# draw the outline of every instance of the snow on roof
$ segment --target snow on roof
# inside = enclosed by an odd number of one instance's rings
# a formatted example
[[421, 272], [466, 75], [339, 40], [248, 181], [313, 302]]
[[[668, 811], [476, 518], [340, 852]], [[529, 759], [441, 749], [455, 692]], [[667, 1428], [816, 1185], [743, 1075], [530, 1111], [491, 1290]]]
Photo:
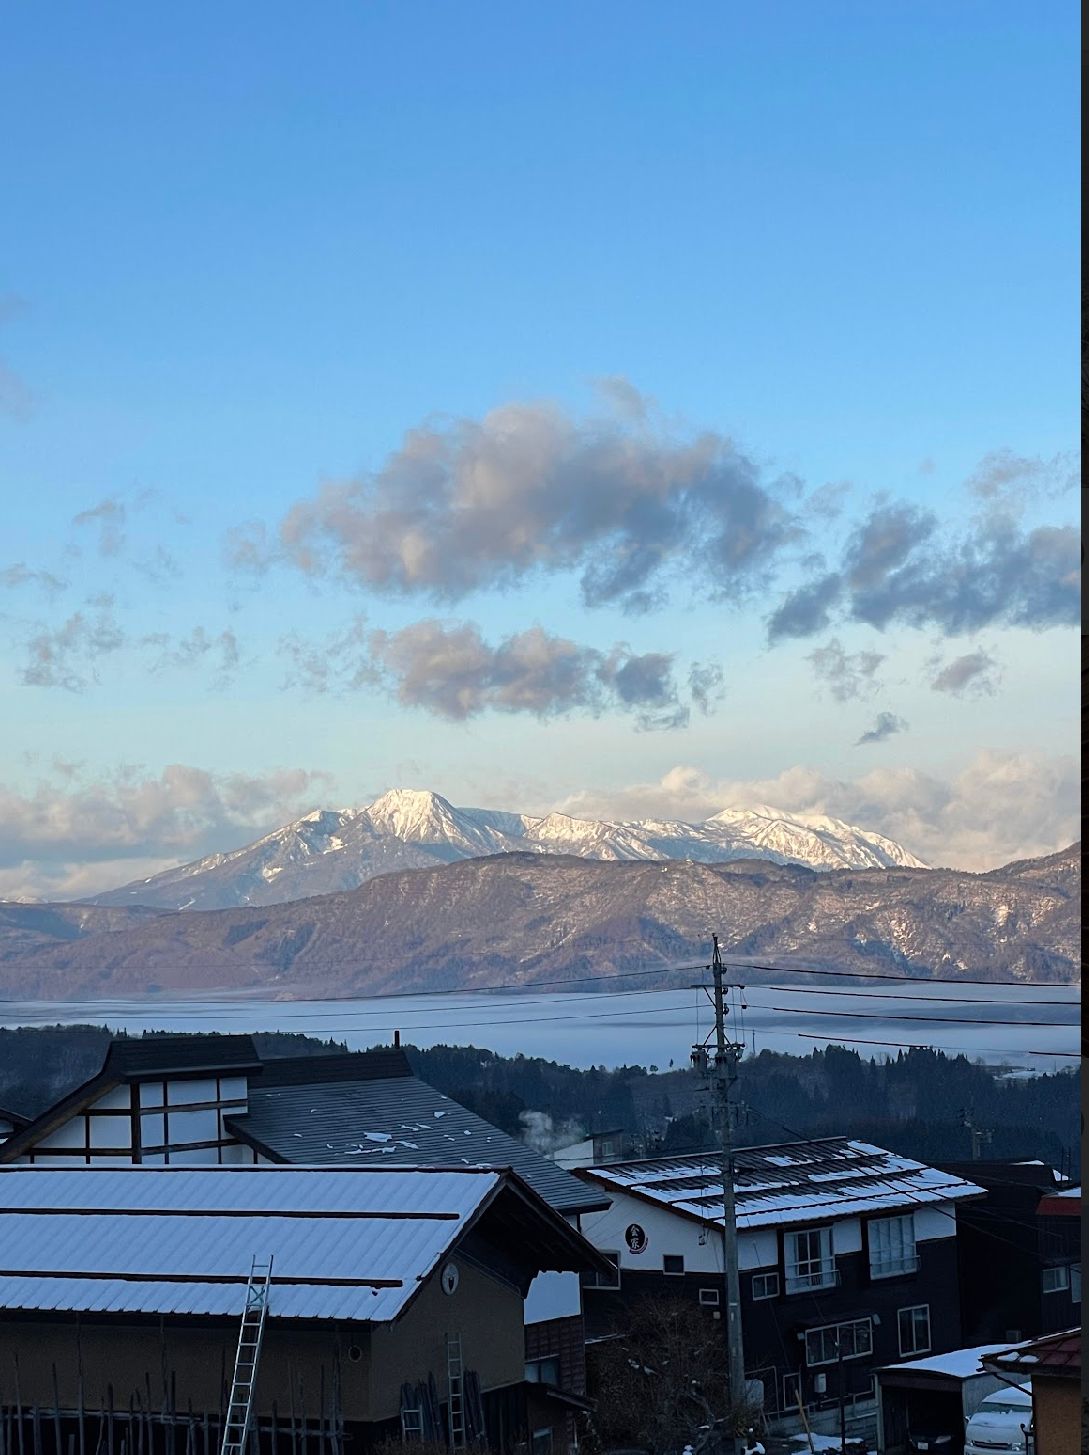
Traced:
[[1007, 1344], [991, 1344], [982, 1346], [956, 1350], [911, 1361], [885, 1366], [877, 1372], [891, 1372], [932, 1373], [960, 1379], [965, 1379], [988, 1373], [980, 1367], [981, 1360], [1011, 1347]]
[[[943, 1202], [980, 1194], [984, 1189], [953, 1174], [939, 1170], [868, 1143], [840, 1137], [769, 1147], [745, 1147], [734, 1154], [737, 1224], [741, 1229], [858, 1215], [869, 1212]], [[716, 1159], [684, 1156], [598, 1165], [579, 1174], [610, 1190], [622, 1191], [705, 1222], [721, 1224], [721, 1169]]]
[[17, 1167], [0, 1169], [0, 1240], [6, 1272], [0, 1276], [0, 1309], [239, 1315], [252, 1257], [274, 1257], [269, 1317], [386, 1321], [396, 1317], [426, 1277], [504, 1180], [501, 1172], [350, 1168], [321, 1169], [276, 1166], [265, 1168], [65, 1168]]

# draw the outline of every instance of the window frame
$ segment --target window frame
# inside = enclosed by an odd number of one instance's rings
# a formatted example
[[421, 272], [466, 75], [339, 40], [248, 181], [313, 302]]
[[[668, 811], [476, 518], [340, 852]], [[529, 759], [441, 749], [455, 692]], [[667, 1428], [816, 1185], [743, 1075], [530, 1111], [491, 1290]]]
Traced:
[[[550, 1355], [525, 1361], [524, 1381], [528, 1383], [544, 1384], [558, 1387], [560, 1382], [560, 1359], [558, 1355]], [[555, 1379], [548, 1379], [542, 1378], [542, 1366], [554, 1366]]]
[[1070, 1265], [1069, 1293], [1072, 1302], [1079, 1305], [1082, 1301], [1081, 1284], [1081, 1262]]
[[[767, 1301], [781, 1296], [782, 1288], [782, 1279], [778, 1269], [755, 1271], [752, 1276], [751, 1295], [753, 1302], [760, 1301]], [[757, 1292], [757, 1285], [762, 1280], [766, 1283], [774, 1282], [774, 1292]]]
[[[789, 1296], [835, 1287], [839, 1280], [834, 1248], [833, 1230], [831, 1223], [816, 1226], [786, 1230], [783, 1234], [783, 1281], [785, 1293]], [[798, 1258], [796, 1240], [814, 1238], [818, 1239], [820, 1247], [817, 1257]], [[815, 1265], [819, 1272], [799, 1274], [801, 1267], [810, 1268]]]
[[[908, 1276], [918, 1272], [920, 1264], [914, 1212], [867, 1220], [866, 1229], [869, 1276], [872, 1281]], [[910, 1227], [910, 1254], [901, 1253], [897, 1259], [889, 1258], [885, 1264], [876, 1262], [878, 1229], [906, 1224]], [[907, 1240], [900, 1240], [903, 1247]]]
[[[685, 1262], [683, 1254], [673, 1254], [665, 1253], [662, 1258], [662, 1272], [664, 1276], [677, 1277], [684, 1276], [685, 1272]], [[667, 1263], [671, 1260], [679, 1261], [681, 1267], [677, 1268], [667, 1267]]]
[[[1041, 1274], [1041, 1290], [1044, 1295], [1066, 1292], [1070, 1290], [1070, 1276], [1071, 1264], [1055, 1264], [1043, 1267]], [[1049, 1275], [1059, 1275], [1059, 1280], [1049, 1287], [1048, 1282]]]
[[[806, 1367], [812, 1369], [824, 1368], [839, 1363], [840, 1357], [838, 1349], [829, 1357], [812, 1360], [810, 1356], [810, 1339], [814, 1336], [821, 1335], [823, 1343], [824, 1336], [831, 1335], [834, 1343], [838, 1345], [843, 1340], [839, 1330], [866, 1328], [868, 1336], [868, 1347], [864, 1349], [855, 1348], [854, 1352], [842, 1354], [843, 1363], [856, 1359], [873, 1357], [873, 1324], [872, 1315], [857, 1319], [843, 1320], [805, 1330], [803, 1339]], [[857, 1346], [857, 1336], [852, 1332], [852, 1340]]]
[[720, 1292], [717, 1288], [701, 1287], [698, 1291], [698, 1300], [701, 1307], [718, 1308], [721, 1304], [721, 1297]]
[[601, 1281], [604, 1276], [600, 1271], [592, 1270], [582, 1275], [583, 1280], [581, 1286], [585, 1289], [594, 1289], [608, 1291], [615, 1291], [621, 1288], [621, 1277], [620, 1254], [619, 1250], [599, 1250], [600, 1255], [614, 1264], [615, 1272], [615, 1281], [610, 1283]]
[[[932, 1352], [933, 1342], [933, 1334], [930, 1307], [929, 1303], [905, 1306], [897, 1310], [897, 1333], [900, 1358], [912, 1358]], [[926, 1328], [926, 1346], [915, 1345], [911, 1348], [904, 1348], [904, 1315], [915, 1315], [925, 1312]], [[912, 1316], [911, 1325], [913, 1338], [918, 1321]]]

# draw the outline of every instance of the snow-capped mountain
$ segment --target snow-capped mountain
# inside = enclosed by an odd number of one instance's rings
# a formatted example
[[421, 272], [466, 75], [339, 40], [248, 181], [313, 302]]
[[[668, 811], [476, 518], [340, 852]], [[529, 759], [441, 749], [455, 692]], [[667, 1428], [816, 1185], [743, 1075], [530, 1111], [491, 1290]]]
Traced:
[[91, 902], [100, 905], [144, 905], [167, 909], [214, 909], [280, 903], [353, 888], [381, 873], [503, 853], [562, 854], [597, 860], [688, 860], [711, 863], [749, 858], [799, 864], [818, 870], [927, 867], [906, 849], [874, 832], [827, 817], [788, 813], [766, 805], [724, 810], [701, 823], [660, 820], [622, 822], [577, 819], [558, 813], [537, 817], [511, 812], [458, 808], [430, 790], [393, 789], [363, 809], [319, 810], [231, 853], [213, 855], [95, 897]]

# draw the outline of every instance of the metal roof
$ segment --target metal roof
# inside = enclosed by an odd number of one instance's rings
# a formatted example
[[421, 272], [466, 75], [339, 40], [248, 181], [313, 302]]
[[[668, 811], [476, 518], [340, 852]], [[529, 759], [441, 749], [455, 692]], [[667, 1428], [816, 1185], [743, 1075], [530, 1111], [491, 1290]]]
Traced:
[[[240, 1314], [252, 1257], [274, 1257], [269, 1318], [387, 1321], [396, 1317], [439, 1261], [480, 1216], [495, 1216], [518, 1234], [527, 1266], [590, 1266], [579, 1235], [510, 1176], [496, 1171], [273, 1167], [258, 1168], [79, 1168], [12, 1167], [0, 1169], [0, 1309], [227, 1315]], [[510, 1195], [508, 1213], [499, 1199]]]
[[[826, 1139], [740, 1149], [734, 1153], [734, 1180], [738, 1228], [810, 1222], [947, 1201], [982, 1194], [983, 1189], [965, 1180], [868, 1143], [842, 1138]], [[703, 1222], [722, 1225], [721, 1165], [715, 1158], [684, 1156], [617, 1163], [583, 1169], [576, 1175], [611, 1191], [621, 1191]]]
[[293, 1084], [273, 1062], [266, 1062], [268, 1080], [250, 1086], [248, 1113], [228, 1119], [227, 1128], [268, 1155], [285, 1162], [372, 1165], [453, 1166], [511, 1168], [556, 1211], [574, 1213], [604, 1208], [609, 1199], [533, 1149], [482, 1119], [410, 1073], [374, 1078], [364, 1064], [362, 1080], [356, 1074], [356, 1062], [367, 1062], [365, 1057], [344, 1057], [344, 1080]]
[[1081, 1373], [1082, 1330], [1077, 1328], [1046, 1336], [1039, 1339], [1011, 1347], [1004, 1352], [988, 1357], [987, 1364], [997, 1372], [1020, 1374], [1026, 1377], [1037, 1375], [1079, 1378]]

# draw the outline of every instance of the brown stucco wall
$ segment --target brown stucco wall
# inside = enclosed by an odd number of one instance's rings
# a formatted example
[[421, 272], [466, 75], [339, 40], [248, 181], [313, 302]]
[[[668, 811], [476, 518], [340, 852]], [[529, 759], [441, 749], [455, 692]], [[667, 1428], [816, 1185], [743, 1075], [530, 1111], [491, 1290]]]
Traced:
[[[82, 1361], [84, 1408], [104, 1408], [108, 1386], [112, 1385], [114, 1410], [127, 1412], [130, 1396], [145, 1402], [148, 1379], [154, 1408], [161, 1407], [163, 1368], [175, 1376], [177, 1408], [216, 1413], [221, 1406], [223, 1385], [230, 1382], [238, 1336], [238, 1324], [209, 1327], [84, 1323], [80, 1329], [72, 1322], [0, 1321], [0, 1384], [5, 1400], [14, 1400], [14, 1357], [18, 1355], [20, 1392], [24, 1404], [52, 1408], [54, 1401], [52, 1367], [56, 1366], [58, 1392], [62, 1408], [76, 1409], [79, 1392], [79, 1368]], [[345, 1419], [368, 1419], [368, 1330], [281, 1330], [273, 1324], [267, 1329], [259, 1371], [255, 1405], [259, 1414], [269, 1414], [274, 1400], [282, 1417], [287, 1417], [291, 1398], [312, 1417], [318, 1416], [323, 1372], [327, 1404], [332, 1398], [334, 1370], [339, 1362], [342, 1412]], [[358, 1362], [348, 1357], [353, 1346], [363, 1355]]]
[[423, 1381], [433, 1372], [441, 1400], [446, 1394], [446, 1334], [461, 1334], [464, 1368], [477, 1372], [483, 1392], [523, 1380], [525, 1358], [522, 1296], [518, 1290], [496, 1279], [456, 1254], [452, 1260], [459, 1273], [457, 1292], [448, 1296], [441, 1289], [438, 1273], [422, 1288], [408, 1312], [395, 1325], [376, 1327], [372, 1340], [370, 1378], [373, 1419], [380, 1420], [399, 1414], [401, 1383]]
[[[293, 1395], [296, 1413], [317, 1417], [323, 1382], [329, 1414], [336, 1370], [344, 1420], [370, 1422], [398, 1416], [402, 1382], [424, 1380], [433, 1372], [442, 1399], [446, 1392], [446, 1333], [461, 1333], [465, 1368], [477, 1371], [483, 1391], [522, 1381], [524, 1365], [521, 1293], [456, 1257], [460, 1277], [455, 1294], [443, 1294], [437, 1273], [427, 1280], [400, 1321], [393, 1325], [311, 1328], [267, 1326], [255, 1398], [258, 1415], [269, 1415], [274, 1401], [280, 1418], [287, 1419]], [[85, 1409], [103, 1409], [108, 1385], [112, 1385], [114, 1409], [127, 1412], [130, 1395], [145, 1400], [148, 1379], [155, 1409], [162, 1403], [162, 1367], [174, 1375], [177, 1409], [216, 1412], [220, 1409], [224, 1380], [229, 1384], [238, 1336], [238, 1322], [205, 1327], [182, 1321], [145, 1324], [78, 1321], [0, 1318], [0, 1403], [14, 1401], [15, 1356], [23, 1405], [53, 1408], [53, 1366], [62, 1408], [77, 1407], [81, 1363]]]
[[1078, 1455], [1082, 1447], [1080, 1382], [1075, 1378], [1050, 1378], [1033, 1374], [1032, 1387], [1037, 1455]]

